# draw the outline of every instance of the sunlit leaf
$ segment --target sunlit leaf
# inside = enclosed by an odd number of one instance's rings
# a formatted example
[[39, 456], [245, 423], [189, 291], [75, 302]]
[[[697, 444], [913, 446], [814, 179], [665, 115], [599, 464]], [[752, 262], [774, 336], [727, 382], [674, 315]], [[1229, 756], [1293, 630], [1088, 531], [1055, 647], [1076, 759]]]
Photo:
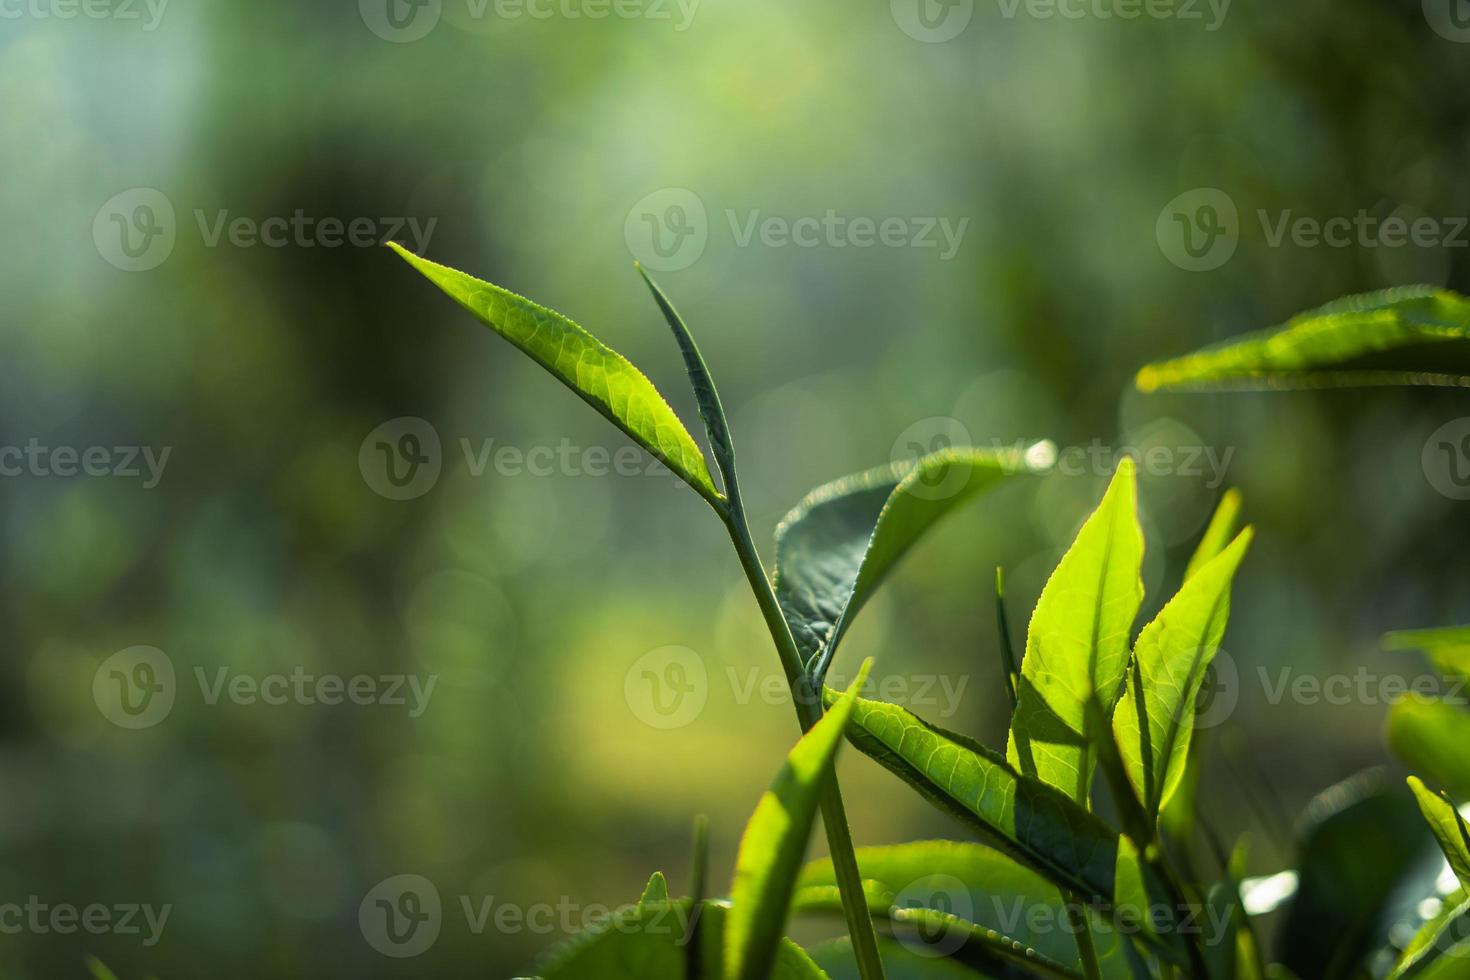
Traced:
[[779, 941], [783, 934], [793, 892], [825, 781], [829, 780], [835, 755], [872, 662], [866, 661], [850, 688], [792, 749], [775, 781], [759, 802], [746, 827], [737, 854], [726, 937], [725, 976], [731, 980], [760, 980], [768, 974]]
[[1201, 539], [1187, 564], [1184, 575], [1186, 582], [1197, 571], [1227, 547], [1235, 537], [1242, 505], [1242, 496], [1239, 490], [1231, 487], [1221, 498]]
[[[1141, 391], [1174, 388], [1351, 386], [1377, 384], [1415, 384], [1466, 385], [1470, 380], [1458, 364], [1448, 365], [1446, 343], [1470, 337], [1470, 301], [1450, 291], [1424, 286], [1406, 286], [1342, 299], [1296, 316], [1282, 326], [1247, 334], [1185, 356], [1144, 366], [1135, 381]], [[1396, 350], [1410, 356], [1397, 362], [1380, 356]]]
[[1470, 930], [1470, 897], [1462, 890], [1445, 899], [1438, 912], [1424, 923], [1405, 949], [1399, 961], [1388, 975], [1387, 980], [1461, 980], [1470, 975]]
[[632, 364], [568, 318], [502, 288], [415, 255], [394, 242], [389, 245], [411, 265], [490, 328], [526, 353], [673, 471], [721, 512], [725, 501], [716, 490], [703, 455], [695, 441], [654, 385]]
[[1002, 757], [967, 737], [932, 726], [898, 705], [858, 699], [848, 738], [864, 753], [907, 782], [934, 805], [960, 820], [986, 842], [1056, 885], [1091, 902], [1174, 961], [1183, 961], [1182, 942], [1167, 924], [1156, 935], [1141, 913], [1168, 900], [1166, 890], [1129, 841], [1059, 790], [1017, 772]]
[[1432, 792], [1416, 776], [1409, 776], [1407, 782], [1413, 792], [1421, 810], [1449, 864], [1462, 886], [1470, 887], [1470, 830], [1454, 805], [1441, 795]]
[[1249, 545], [1253, 532], [1247, 527], [1231, 545], [1200, 568], [1139, 635], [1127, 676], [1125, 691], [1114, 712], [1113, 727], [1125, 771], [1148, 816], [1156, 818], [1175, 791], [1185, 771], [1195, 720], [1195, 707], [1206, 670], [1218, 650], [1229, 615], [1231, 581]]
[[846, 477], [815, 489], [783, 519], [776, 531], [776, 591], [800, 651], [819, 683], [843, 634], [883, 578], [923, 533], [952, 509], [1010, 477], [1035, 471], [1021, 450], [955, 448]]
[[1141, 573], [1144, 540], [1138, 520], [1133, 460], [1123, 458], [1098, 509], [1088, 518], [1045, 586], [1031, 617], [1021, 669], [1021, 681], [1005, 758], [1018, 769], [1064, 791], [1073, 801], [1087, 801], [1096, 760], [1099, 718], [1104, 722], [1123, 684], [1130, 631], [1143, 596]]

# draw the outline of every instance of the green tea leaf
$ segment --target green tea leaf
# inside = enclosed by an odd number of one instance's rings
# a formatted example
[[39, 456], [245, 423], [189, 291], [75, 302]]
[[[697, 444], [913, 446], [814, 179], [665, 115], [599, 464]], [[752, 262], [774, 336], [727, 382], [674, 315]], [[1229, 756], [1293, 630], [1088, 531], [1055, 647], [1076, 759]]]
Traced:
[[[1470, 338], [1470, 301], [1450, 291], [1427, 286], [1408, 286], [1348, 297], [1296, 316], [1283, 326], [1254, 332], [1182, 357], [1145, 366], [1137, 373], [1136, 386], [1145, 392], [1168, 388], [1356, 386], [1378, 384], [1466, 385], [1470, 379], [1460, 372], [1446, 373], [1444, 342]], [[1410, 363], [1395, 366], [1373, 362], [1374, 355], [1419, 347]]]
[[729, 495], [735, 483], [734, 447], [729, 433], [727, 419], [711, 375], [692, 335], [666, 295], [642, 267], [641, 263], [634, 264], [650, 290], [666, 321], [674, 334], [682, 355], [716, 464], [721, 474], [725, 493]]
[[779, 939], [783, 934], [792, 896], [825, 781], [829, 780], [836, 753], [871, 665], [871, 660], [864, 663], [851, 687], [791, 750], [780, 773], [758, 804], [744, 831], [737, 855], [726, 938], [725, 975], [730, 980], [760, 980], [769, 974]]
[[1225, 549], [1235, 536], [1242, 504], [1242, 497], [1239, 489], [1231, 488], [1222, 496], [1202, 537], [1187, 565], [1184, 575], [1186, 581], [1209, 561]]
[[[1087, 520], [1045, 586], [1030, 619], [1017, 706], [1012, 721], [1005, 757], [1016, 768], [1064, 791], [1073, 801], [1087, 802], [1095, 766], [1098, 718], [1105, 720], [1123, 685], [1130, 631], [1143, 597], [1141, 574], [1143, 538], [1137, 515], [1134, 461], [1123, 458], [1099, 507]], [[1102, 712], [1088, 710], [1094, 702]]]
[[927, 529], [955, 507], [1014, 475], [1034, 472], [1023, 451], [956, 448], [849, 476], [815, 489], [777, 526], [776, 592], [802, 656], [819, 685], [846, 629], [890, 569]]
[[1470, 759], [1463, 747], [1470, 744], [1470, 713], [1461, 706], [1440, 701], [1429, 701], [1414, 697], [1406, 697], [1393, 704], [1388, 713], [1385, 735], [1391, 749], [1407, 768], [1421, 774], [1433, 783], [1444, 787], [1456, 797], [1470, 798]]
[[[1056, 885], [994, 848], [971, 842], [933, 840], [857, 849], [856, 855], [875, 916], [892, 919], [895, 908], [906, 909], [909, 916], [924, 908], [954, 917], [927, 923], [929, 935], [937, 935], [945, 947], [952, 938], [965, 938], [967, 945], [1000, 946], [990, 955], [1015, 961], [1018, 950], [1025, 959], [1049, 961], [1070, 974], [1076, 974], [1077, 947], [1069, 930]], [[801, 873], [795, 906], [798, 911], [840, 912], [831, 862], [825, 859], [809, 864]], [[1123, 939], [1116, 930], [1098, 931], [1094, 934], [1106, 977], [1129, 977]]]
[[1407, 781], [1416, 798], [1420, 808], [1449, 864], [1463, 887], [1470, 887], [1470, 829], [1452, 802], [1441, 794], [1431, 793], [1420, 779], [1411, 775]]
[[1155, 934], [1142, 914], [1152, 906], [1172, 907], [1165, 887], [1141, 860], [1133, 844], [1061, 791], [1015, 771], [1003, 758], [970, 739], [931, 725], [898, 705], [858, 699], [848, 739], [864, 753], [907, 782], [935, 806], [960, 820], [988, 843], [1054, 884], [1099, 905], [1113, 920], [1138, 932], [1140, 937], [1175, 962], [1183, 961], [1182, 942], [1167, 924]]
[[[675, 901], [625, 907], [613, 913], [606, 921], [550, 951], [536, 975], [546, 980], [692, 980], [686, 976], [686, 942], [696, 920], [699, 925], [700, 961], [718, 965], [729, 908], [712, 902], [702, 903], [694, 915], [695, 904], [688, 898]], [[775, 946], [769, 976], [773, 980], [826, 980], [826, 975], [806, 953], [788, 939], [780, 938]], [[713, 980], [713, 974], [707, 974], [698, 980]]]
[[1430, 980], [1462, 980], [1470, 969], [1466, 961], [1470, 948], [1464, 944], [1470, 937], [1470, 901], [1463, 890], [1445, 899], [1438, 913], [1425, 922], [1405, 949], [1397, 965], [1388, 975], [1387, 980], [1410, 980], [1415, 977]]
[[1111, 719], [1125, 771], [1148, 816], [1156, 819], [1179, 785], [1185, 771], [1195, 720], [1195, 709], [1205, 672], [1219, 648], [1229, 614], [1231, 581], [1252, 539], [1252, 529], [1246, 528], [1228, 548], [1204, 564], [1139, 634], [1124, 691]]
[[526, 353], [688, 483], [722, 514], [725, 500], [715, 488], [702, 452], [672, 409], [651, 382], [626, 359], [566, 317], [507, 290], [415, 255], [395, 243], [388, 243], [401, 257], [485, 324]]

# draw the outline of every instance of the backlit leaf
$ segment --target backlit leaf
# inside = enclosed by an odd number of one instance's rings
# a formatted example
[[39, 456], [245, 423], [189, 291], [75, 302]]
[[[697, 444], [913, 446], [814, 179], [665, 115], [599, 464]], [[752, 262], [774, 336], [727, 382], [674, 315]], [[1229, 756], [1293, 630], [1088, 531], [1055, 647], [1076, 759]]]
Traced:
[[1125, 691], [1114, 712], [1112, 723], [1124, 769], [1147, 815], [1155, 819], [1178, 786], [1186, 768], [1195, 720], [1195, 708], [1205, 673], [1218, 650], [1229, 615], [1231, 581], [1249, 545], [1253, 532], [1247, 527], [1229, 547], [1202, 566], [1139, 635], [1128, 672]]
[[[1200, 388], [1238, 387], [1251, 388], [1411, 384], [1470, 385], [1458, 358], [1451, 362], [1447, 342], [1470, 339], [1470, 300], [1452, 292], [1427, 286], [1407, 286], [1344, 298], [1294, 317], [1283, 326], [1247, 334], [1182, 357], [1148, 365], [1138, 372], [1136, 386], [1144, 392], [1177, 387]], [[1398, 359], [1384, 356], [1399, 351]]]
[[1133, 460], [1123, 458], [1100, 505], [1084, 524], [1045, 586], [1031, 617], [1022, 664], [1017, 707], [1012, 719], [1006, 757], [1014, 767], [1064, 791], [1073, 801], [1087, 801], [1096, 762], [1099, 718], [1105, 720], [1123, 685], [1130, 631], [1143, 597], [1141, 574], [1143, 536], [1138, 521]]
[[722, 513], [725, 501], [715, 488], [702, 452], [672, 409], [651, 382], [627, 360], [570, 319], [507, 290], [413, 254], [396, 243], [388, 243], [401, 257], [486, 325], [530, 356], [689, 484]]

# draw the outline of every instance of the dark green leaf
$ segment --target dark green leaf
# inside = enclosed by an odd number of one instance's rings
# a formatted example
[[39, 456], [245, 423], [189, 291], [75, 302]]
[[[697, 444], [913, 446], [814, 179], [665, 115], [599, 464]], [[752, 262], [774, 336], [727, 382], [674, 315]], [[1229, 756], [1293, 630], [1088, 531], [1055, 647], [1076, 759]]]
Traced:
[[1277, 937], [1277, 959], [1298, 976], [1333, 980], [1358, 976], [1369, 953], [1388, 943], [1389, 928], [1431, 891], [1442, 862], [1411, 794], [1403, 786], [1372, 771], [1353, 778], [1324, 792], [1308, 807], [1299, 840], [1299, 888]]
[[711, 375], [692, 335], [665, 294], [639, 263], [636, 267], [650, 290], [666, 321], [676, 337], [697, 402], [716, 465], [721, 474], [725, 491], [728, 495], [735, 483], [735, 460], [733, 444], [729, 433], [727, 419]]
[[886, 574], [925, 531], [955, 507], [1013, 475], [1034, 472], [1021, 451], [957, 448], [859, 473], [817, 488], [788, 514], [777, 529], [776, 591], [800, 652], [819, 684], [846, 629]]

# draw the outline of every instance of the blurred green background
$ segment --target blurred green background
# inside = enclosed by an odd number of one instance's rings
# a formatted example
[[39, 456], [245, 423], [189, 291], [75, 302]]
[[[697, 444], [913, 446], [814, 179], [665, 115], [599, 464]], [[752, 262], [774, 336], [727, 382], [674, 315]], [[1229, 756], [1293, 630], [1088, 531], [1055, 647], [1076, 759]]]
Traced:
[[[565, 0], [526, 7], [461, 0], [281, 4], [0, 2], [0, 447], [56, 447], [169, 450], [161, 477], [60, 475], [27, 462], [1, 477], [0, 902], [172, 905], [162, 937], [25, 930], [0, 936], [0, 973], [17, 978], [81, 976], [84, 951], [130, 977], [507, 976], [527, 972], [570, 922], [633, 899], [654, 868], [684, 880], [692, 815], [711, 815], [713, 885], [724, 889], [742, 824], [797, 732], [789, 705], [748, 691], [780, 673], [720, 524], [669, 475], [588, 475], [623, 437], [375, 243], [387, 236], [570, 314], [644, 369], [690, 422], [696, 418], [675, 347], [630, 262], [645, 259], [695, 330], [729, 409], [759, 539], [814, 484], [952, 439], [987, 445], [1050, 437], [1060, 446], [1209, 448], [1227, 471], [1143, 473], [1148, 615], [1169, 594], [1223, 486], [1240, 486], [1259, 539], [1238, 584], [1226, 646], [1239, 675], [1201, 792], [1206, 815], [1222, 834], [1256, 833], [1255, 873], [1283, 866], [1289, 817], [1320, 788], [1385, 758], [1381, 702], [1273, 703], [1260, 675], [1421, 674], [1422, 662], [1377, 649], [1382, 630], [1470, 621], [1463, 503], [1438, 492], [1420, 454], [1434, 429], [1470, 412], [1459, 392], [1397, 391], [1139, 396], [1130, 382], [1141, 363], [1273, 322], [1344, 293], [1409, 281], [1470, 287], [1462, 217], [1470, 213], [1470, 38], [1435, 0], [1246, 1], [1123, 20], [1106, 1], [1075, 17], [1005, 0], [828, 4]], [[999, 745], [1007, 726], [990, 583], [1003, 564], [1018, 635], [1047, 573], [1106, 482], [1091, 466], [984, 497], [921, 546], [858, 621], [837, 663], [841, 675], [870, 653], [934, 720]], [[433, 676], [426, 706], [210, 703], [196, 678], [240, 675]], [[382, 957], [359, 928], [359, 906], [381, 880], [406, 873], [431, 880], [445, 907], [437, 942], [413, 960]], [[964, 833], [852, 751], [840, 763], [857, 841], [876, 843]], [[161, 650], [176, 675], [167, 716], [136, 730], [110, 721], [108, 657], [139, 645]], [[1280, 217], [1357, 215], [1437, 219], [1448, 240], [1426, 244], [1272, 242]], [[650, 707], [639, 658], [676, 645], [703, 669], [702, 708], [671, 728]], [[438, 477], [391, 500], [374, 431], [405, 416], [438, 438]], [[1238, 215], [1202, 271], [1170, 234], [1172, 203], [1203, 188], [1221, 190]], [[475, 929], [460, 904], [565, 907], [550, 928]], [[564, 446], [575, 465], [478, 467], [485, 444], [521, 452]], [[250, 230], [301, 213], [300, 232], [252, 243]], [[362, 222], [364, 245], [337, 244], [325, 219]]]

